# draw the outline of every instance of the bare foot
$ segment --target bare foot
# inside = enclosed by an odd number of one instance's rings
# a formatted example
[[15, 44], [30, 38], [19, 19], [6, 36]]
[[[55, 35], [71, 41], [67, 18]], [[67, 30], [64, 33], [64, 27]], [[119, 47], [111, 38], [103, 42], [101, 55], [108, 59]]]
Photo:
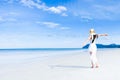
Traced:
[[94, 68], [94, 66], [91, 66], [91, 68]]
[[99, 66], [96, 66], [97, 69]]

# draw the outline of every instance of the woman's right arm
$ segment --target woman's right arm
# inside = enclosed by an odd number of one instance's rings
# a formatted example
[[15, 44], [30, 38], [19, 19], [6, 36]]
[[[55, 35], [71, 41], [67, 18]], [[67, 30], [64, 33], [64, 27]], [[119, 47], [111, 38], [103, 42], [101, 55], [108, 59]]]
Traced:
[[88, 39], [83, 42], [82, 47], [83, 47], [91, 40], [91, 36], [89, 36]]

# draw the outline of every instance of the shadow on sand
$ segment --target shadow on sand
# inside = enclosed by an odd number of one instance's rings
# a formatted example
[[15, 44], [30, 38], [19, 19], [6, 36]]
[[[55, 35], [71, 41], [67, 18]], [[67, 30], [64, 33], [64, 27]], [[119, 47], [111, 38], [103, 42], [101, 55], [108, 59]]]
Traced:
[[76, 66], [64, 65], [49, 65], [50, 68], [80, 68], [87, 69], [92, 67], [89, 66]]

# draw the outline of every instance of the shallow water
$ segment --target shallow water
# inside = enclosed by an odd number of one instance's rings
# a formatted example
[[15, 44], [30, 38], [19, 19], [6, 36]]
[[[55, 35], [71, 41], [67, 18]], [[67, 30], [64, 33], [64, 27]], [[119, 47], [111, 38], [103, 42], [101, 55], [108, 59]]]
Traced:
[[77, 52], [78, 53], [83, 52], [81, 51], [85, 51], [85, 50], [78, 48], [44, 48], [40, 49], [0, 49], [0, 65], [4, 64], [15, 63], [30, 62], [30, 61], [43, 60], [50, 58], [54, 58], [59, 56], [70, 55], [71, 55]]

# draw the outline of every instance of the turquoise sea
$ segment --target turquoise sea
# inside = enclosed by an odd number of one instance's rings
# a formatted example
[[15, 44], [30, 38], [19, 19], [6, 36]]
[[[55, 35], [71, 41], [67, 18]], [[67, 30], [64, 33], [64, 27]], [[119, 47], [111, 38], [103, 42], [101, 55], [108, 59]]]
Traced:
[[70, 50], [81, 50], [81, 48], [9, 48], [7, 49], [0, 49], [0, 51], [62, 51], [65, 50], [63, 51]]

